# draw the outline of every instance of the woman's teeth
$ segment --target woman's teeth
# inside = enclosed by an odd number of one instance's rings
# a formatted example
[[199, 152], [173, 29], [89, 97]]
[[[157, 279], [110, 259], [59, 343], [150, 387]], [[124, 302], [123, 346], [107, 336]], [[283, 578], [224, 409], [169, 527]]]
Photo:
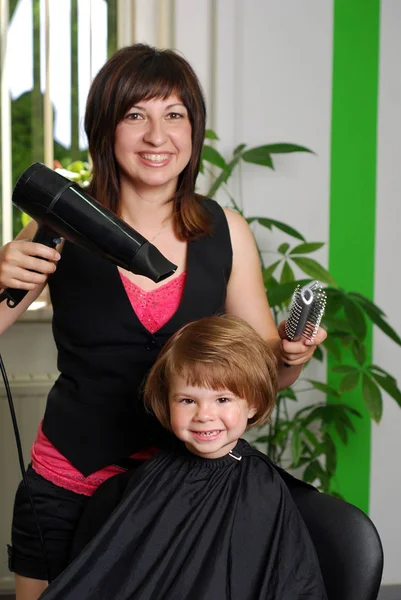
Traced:
[[163, 162], [169, 159], [169, 154], [141, 154], [140, 156], [144, 159], [153, 162]]

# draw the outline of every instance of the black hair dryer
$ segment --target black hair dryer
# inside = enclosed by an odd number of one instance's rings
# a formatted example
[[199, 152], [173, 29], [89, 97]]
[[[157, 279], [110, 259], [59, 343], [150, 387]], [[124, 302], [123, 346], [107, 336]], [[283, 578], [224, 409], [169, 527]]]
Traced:
[[[178, 267], [163, 256], [156, 247], [114, 214], [88, 195], [80, 186], [37, 161], [22, 173], [15, 186], [12, 198], [14, 205], [34, 219], [39, 227], [33, 241], [55, 248], [62, 237], [103, 257], [131, 272], [147, 277], [156, 282], [162, 281], [174, 273]], [[14, 307], [26, 296], [27, 290], [7, 288], [1, 295], [1, 300], [6, 299], [8, 306]]]

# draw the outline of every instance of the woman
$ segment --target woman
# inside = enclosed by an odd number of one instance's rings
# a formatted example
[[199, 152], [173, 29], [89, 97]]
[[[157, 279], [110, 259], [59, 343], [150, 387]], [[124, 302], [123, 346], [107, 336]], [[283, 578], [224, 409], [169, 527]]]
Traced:
[[[282, 323], [278, 333], [267, 302], [257, 250], [249, 226], [240, 215], [194, 193], [205, 129], [206, 114], [202, 91], [192, 68], [181, 56], [169, 50], [162, 51], [140, 44], [118, 50], [98, 73], [90, 89], [84, 123], [94, 170], [89, 193], [136, 229], [178, 267], [173, 278], [158, 285], [141, 276], [129, 273], [70, 243], [53, 250], [30, 241], [37, 228], [32, 221], [13, 242], [2, 248], [0, 256], [0, 286], [30, 290], [15, 310], [0, 304], [0, 333], [10, 326], [49, 283], [54, 314], [53, 331], [57, 347], [60, 376], [49, 393], [45, 415], [32, 449], [32, 467], [27, 471], [45, 541], [46, 562], [24, 485], [19, 487], [15, 501], [10, 567], [16, 574], [17, 600], [34, 600], [66, 565], [76, 524], [89, 496], [103, 482], [120, 471], [127, 457], [143, 460], [159, 448], [171, 445], [173, 439], [143, 411], [139, 388], [166, 340], [185, 323], [224, 311], [243, 318], [269, 342], [280, 360], [280, 388], [294, 383], [304, 363], [310, 359], [316, 346], [279, 340], [285, 335]], [[315, 343], [322, 342], [326, 334], [320, 329]]]

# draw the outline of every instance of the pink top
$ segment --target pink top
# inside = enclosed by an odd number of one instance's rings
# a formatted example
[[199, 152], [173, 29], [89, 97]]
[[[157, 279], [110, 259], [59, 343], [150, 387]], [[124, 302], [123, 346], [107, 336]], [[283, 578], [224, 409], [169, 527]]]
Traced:
[[[122, 472], [121, 468], [111, 465], [104, 468], [86, 477], [71, 464], [55, 447], [44, 434], [40, 423], [37, 435], [31, 450], [32, 466], [35, 471], [46, 479], [59, 486], [79, 494], [91, 496], [100, 485], [109, 478]], [[153, 334], [165, 324], [174, 315], [181, 301], [185, 285], [187, 272], [186, 271], [173, 279], [151, 291], [147, 292], [135, 284], [127, 277], [120, 272], [120, 276], [131, 304], [139, 320], [148, 331]], [[146, 460], [156, 452], [158, 448], [150, 447], [131, 455], [132, 459]]]

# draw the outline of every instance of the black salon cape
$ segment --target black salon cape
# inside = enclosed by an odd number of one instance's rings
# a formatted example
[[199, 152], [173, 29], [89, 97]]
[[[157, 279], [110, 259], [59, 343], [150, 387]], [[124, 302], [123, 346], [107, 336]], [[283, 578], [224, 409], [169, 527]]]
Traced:
[[204, 459], [193, 455], [185, 449], [168, 453], [161, 452], [136, 470], [121, 502], [98, 534], [68, 568], [52, 582], [40, 600], [312, 600], [327, 600], [313, 544], [288, 490], [266, 456], [250, 447], [244, 440], [240, 440], [231, 455], [216, 459]]

